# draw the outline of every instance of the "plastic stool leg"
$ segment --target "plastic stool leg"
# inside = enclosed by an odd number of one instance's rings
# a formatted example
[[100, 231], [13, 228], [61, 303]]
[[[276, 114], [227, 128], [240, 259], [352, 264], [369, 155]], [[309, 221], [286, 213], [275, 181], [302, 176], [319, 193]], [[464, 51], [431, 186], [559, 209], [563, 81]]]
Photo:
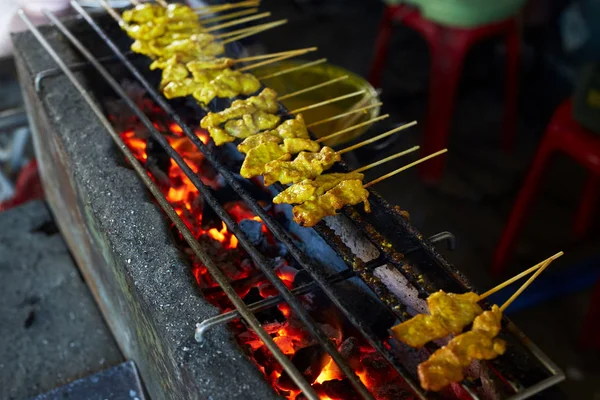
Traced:
[[[439, 28], [437, 34], [432, 34], [429, 38], [431, 53], [431, 64], [429, 96], [429, 103], [422, 149], [422, 154], [427, 155], [442, 149], [446, 147], [454, 108], [455, 97], [460, 78], [463, 62], [468, 46], [468, 36], [460, 31], [456, 31], [449, 28]], [[445, 157], [441, 156], [420, 165], [419, 173], [425, 181], [434, 182], [440, 178], [443, 172]]]
[[550, 142], [551, 140], [547, 134], [542, 143], [535, 157], [531, 167], [515, 201], [509, 217], [496, 250], [492, 264], [492, 275], [499, 275], [503, 270], [509, 254], [512, 249], [517, 236], [522, 227], [525, 217], [537, 190], [541, 178], [547, 161], [553, 149]]
[[599, 176], [591, 172], [584, 187], [579, 207], [575, 216], [573, 227], [573, 236], [578, 239], [583, 238], [587, 232], [593, 219], [600, 192], [600, 176]]
[[382, 72], [388, 53], [390, 40], [392, 32], [392, 23], [394, 11], [393, 7], [386, 7], [384, 14], [380, 23], [378, 34], [375, 45], [375, 53], [369, 74], [369, 82], [375, 87], [380, 87]]

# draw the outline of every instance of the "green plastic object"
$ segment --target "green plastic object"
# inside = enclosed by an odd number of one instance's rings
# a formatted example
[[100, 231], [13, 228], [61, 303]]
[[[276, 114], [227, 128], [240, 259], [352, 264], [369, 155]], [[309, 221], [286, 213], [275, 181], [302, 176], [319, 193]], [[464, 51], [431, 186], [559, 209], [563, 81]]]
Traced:
[[518, 12], [523, 6], [527, 0], [383, 0], [387, 5], [410, 4], [420, 8], [422, 14], [426, 18], [442, 25], [457, 27], [473, 27], [499, 21], [505, 19]]

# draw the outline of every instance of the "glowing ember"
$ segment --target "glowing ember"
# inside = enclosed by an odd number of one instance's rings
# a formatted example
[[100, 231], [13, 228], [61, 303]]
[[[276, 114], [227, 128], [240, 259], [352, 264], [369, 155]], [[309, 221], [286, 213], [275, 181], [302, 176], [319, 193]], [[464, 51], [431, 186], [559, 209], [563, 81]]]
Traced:
[[[174, 161], [170, 160], [167, 171], [162, 171], [163, 177], [156, 176], [157, 171], [149, 169], [150, 175], [157, 183], [177, 213], [208, 251], [214, 251], [214, 256], [219, 257], [219, 266], [232, 282], [240, 295], [249, 303], [278, 294], [271, 284], [258, 272], [244, 250], [238, 247], [238, 240], [221, 221], [218, 227], [203, 228], [202, 199], [197, 190]], [[312, 383], [322, 400], [338, 400], [346, 397], [342, 394], [352, 390], [344, 376], [330, 356], [323, 352], [301, 323], [296, 320], [288, 304], [280, 303], [277, 307], [264, 311], [271, 313], [261, 319], [264, 326], [284, 354], [288, 355], [291, 359]], [[247, 351], [267, 380], [280, 395], [292, 400], [300, 397], [301, 393], [266, 348], [258, 337], [239, 320], [230, 324], [239, 342]], [[345, 338], [341, 320], [336, 317], [331, 318], [327, 312], [330, 306], [325, 304], [314, 305], [311, 295], [297, 297], [309, 309], [321, 317], [323, 329], [342, 350], [346, 342], [352, 345], [345, 355], [364, 384], [371, 389], [373, 382], [362, 363], [373, 351], [369, 346], [358, 344], [357, 339], [343, 342]], [[160, 124], [154, 123], [157, 129], [162, 130], [170, 144], [182, 157], [191, 169], [200, 176], [204, 183], [216, 190], [220, 188], [215, 174], [197, 148], [184, 134], [179, 124], [171, 123], [161, 128]], [[205, 266], [193, 259], [193, 273], [206, 298], [223, 311], [231, 310], [232, 306], [209, 274]], [[251, 220], [261, 223], [260, 230], [267, 245], [277, 249], [274, 238], [260, 218], [252, 213], [241, 201], [222, 204], [236, 222]], [[121, 137], [142, 164], [148, 163], [147, 140], [136, 136], [135, 126], [122, 131]], [[278, 262], [273, 269], [289, 289], [293, 288], [298, 270], [289, 265], [276, 253], [270, 257]], [[394, 379], [389, 366], [383, 371], [379, 371], [379, 376], [385, 376], [388, 381]], [[196, 134], [204, 144], [208, 142], [208, 133], [197, 129]], [[338, 395], [331, 394], [334, 389], [341, 390]], [[228, 250], [224, 258], [223, 248]]]

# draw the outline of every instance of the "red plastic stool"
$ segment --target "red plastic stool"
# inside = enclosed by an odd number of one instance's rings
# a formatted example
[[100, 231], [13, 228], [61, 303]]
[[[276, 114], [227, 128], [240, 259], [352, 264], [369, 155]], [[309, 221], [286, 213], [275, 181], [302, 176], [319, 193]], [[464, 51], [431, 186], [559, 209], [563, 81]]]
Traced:
[[[386, 6], [375, 46], [375, 55], [369, 74], [369, 82], [376, 87], [380, 87], [382, 70], [388, 53], [393, 22], [397, 21], [416, 30], [424, 36], [428, 43], [431, 55], [429, 95], [429, 107], [422, 150], [425, 155], [432, 153], [446, 147], [456, 93], [464, 57], [471, 46], [478, 41], [494, 35], [504, 35], [507, 50], [506, 91], [503, 143], [504, 149], [510, 149], [514, 141], [516, 118], [516, 110], [518, 75], [519, 43], [519, 25], [517, 16], [497, 22], [471, 28], [460, 28], [441, 25], [423, 18], [415, 8], [406, 5]], [[438, 180], [443, 171], [444, 157], [437, 157], [419, 167], [422, 178], [431, 181]]]
[[0, 212], [12, 208], [29, 201], [37, 199], [44, 199], [44, 193], [38, 169], [36, 160], [32, 160], [21, 169], [15, 185], [15, 193], [12, 198], [0, 203]]
[[563, 152], [576, 160], [590, 171], [590, 177], [584, 188], [580, 205], [574, 220], [573, 231], [576, 236], [582, 237], [586, 232], [594, 212], [598, 200], [600, 180], [600, 136], [586, 129], [573, 119], [571, 99], [567, 99], [556, 109], [538, 149], [532, 165], [517, 197], [495, 253], [491, 272], [496, 275], [501, 273], [514, 244], [516, 237], [521, 229], [526, 215], [533, 199], [546, 164], [553, 153], [559, 151]]

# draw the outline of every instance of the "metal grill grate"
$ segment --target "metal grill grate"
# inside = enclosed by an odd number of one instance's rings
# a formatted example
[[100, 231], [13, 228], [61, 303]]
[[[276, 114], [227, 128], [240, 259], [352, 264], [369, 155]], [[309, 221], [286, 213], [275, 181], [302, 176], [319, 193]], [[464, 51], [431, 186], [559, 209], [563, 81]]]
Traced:
[[[289, 253], [310, 276], [313, 282], [290, 291], [273, 271], [269, 262], [250, 242], [244, 233], [219, 203], [210, 190], [189, 167], [94, 55], [50, 12], [45, 13], [56, 26], [83, 55], [94, 68], [126, 103], [147, 128], [152, 136], [178, 165], [229, 229], [233, 233], [261, 271], [278, 291], [279, 295], [251, 305], [246, 305], [214, 263], [202, 250], [194, 237], [174, 211], [105, 117], [102, 111], [85, 91], [72, 72], [72, 67], [66, 65], [34, 26], [20, 13], [32, 32], [77, 88], [101, 121], [126, 157], [168, 216], [180, 231], [196, 255], [203, 262], [237, 309], [201, 323], [199, 337], [209, 327], [217, 323], [223, 323], [241, 316], [258, 335], [308, 398], [318, 399], [317, 394], [265, 331], [253, 313], [283, 301], [287, 302], [306, 326], [308, 330], [332, 357], [360, 395], [367, 400], [373, 397], [325, 334], [320, 330], [295, 297], [316, 289], [323, 291], [327, 296], [366, 339], [392, 366], [407, 383], [419, 398], [427, 398], [425, 394], [392, 350], [388, 349], [368, 326], [364, 325], [342, 298], [335, 293], [334, 284], [354, 276], [350, 262], [346, 271], [326, 277], [317, 265], [297, 247], [289, 233], [261, 207], [259, 203], [242, 186], [235, 177], [200, 140], [191, 128], [128, 58], [127, 52], [122, 51], [79, 4], [72, 1], [72, 6], [111, 49], [114, 54], [102, 61], [119, 60], [143, 86], [151, 97], [182, 130], [231, 187], [255, 214], [259, 216], [276, 238], [288, 249]], [[412, 234], [411, 241], [418, 244], [417, 250], [425, 253], [434, 263], [461, 291], [466, 287], [460, 277], [437, 253], [430, 243], [422, 241], [416, 231], [382, 199], [372, 193], [375, 202], [406, 233]], [[516, 394], [512, 398], [524, 398], [563, 379], [562, 373], [510, 323], [507, 328], [526, 344], [529, 349], [551, 376], [523, 390], [518, 390], [516, 385], [512, 385]], [[381, 257], [367, 265], [368, 270], [384, 264], [402, 265], [402, 257], [381, 243], [381, 237], [369, 222], [353, 210], [345, 210], [346, 214], [381, 251]], [[416, 271], [405, 268], [398, 268], [422, 295], [430, 294], [430, 290], [419, 282]], [[325, 225], [316, 229], [326, 241], [340, 253], [349, 251], [332, 241]], [[57, 72], [49, 72], [35, 80], [39, 89], [39, 80]], [[475, 398], [477, 397], [468, 386], [462, 385]], [[84, 64], [75, 67], [80, 69]]]

